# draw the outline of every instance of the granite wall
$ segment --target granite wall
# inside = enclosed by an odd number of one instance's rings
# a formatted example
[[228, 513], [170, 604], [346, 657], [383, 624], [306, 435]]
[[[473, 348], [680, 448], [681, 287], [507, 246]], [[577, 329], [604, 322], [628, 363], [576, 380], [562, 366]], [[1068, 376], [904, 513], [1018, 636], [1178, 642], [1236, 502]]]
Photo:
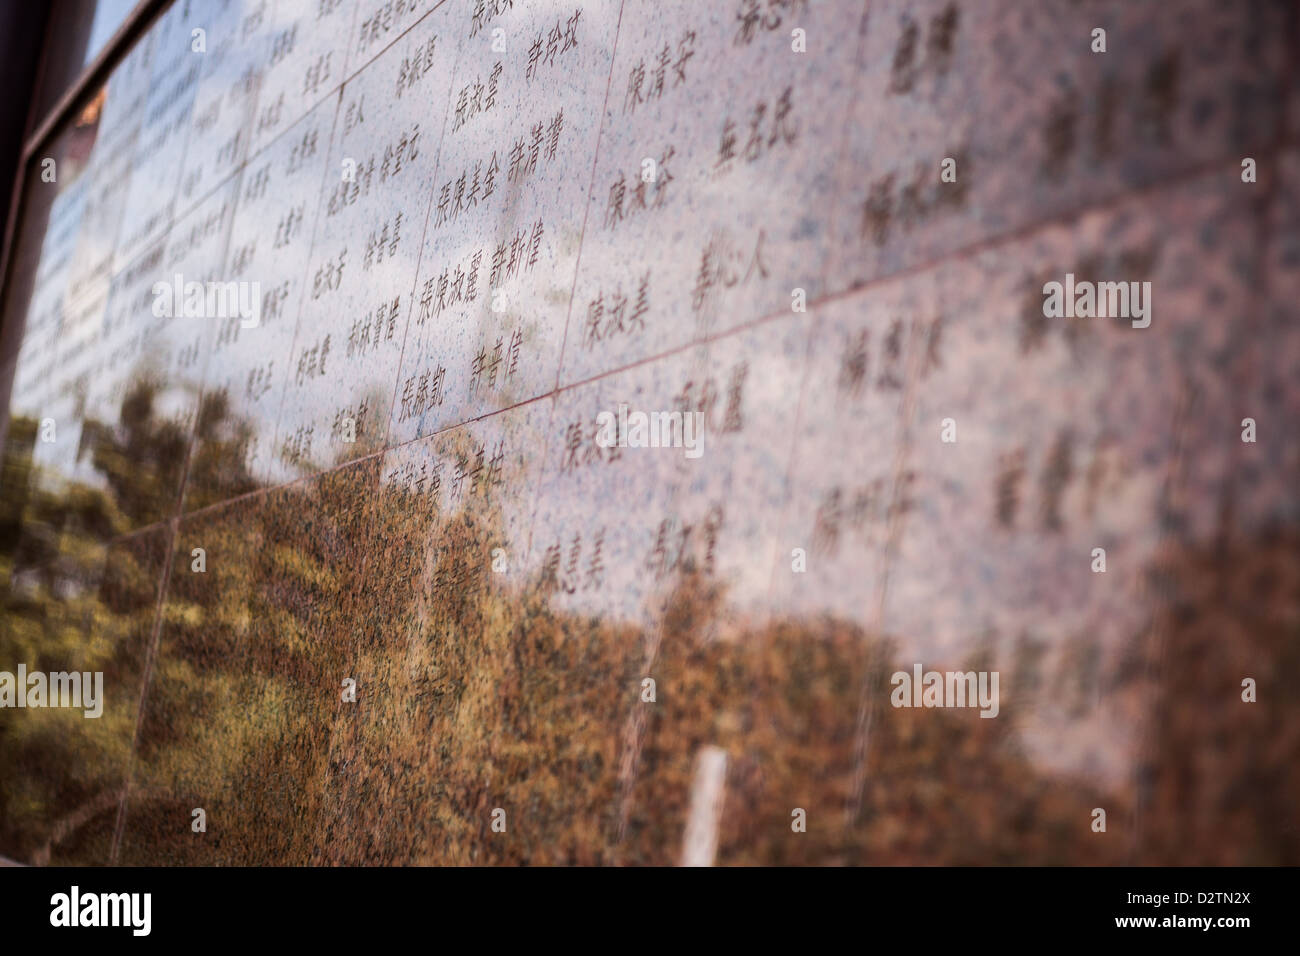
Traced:
[[[13, 380], [0, 499], [0, 670], [103, 673], [103, 715], [59, 707], [0, 708], [0, 853], [25, 862], [67, 864], [570, 864], [1300, 863], [1300, 449], [1300, 170], [1297, 8], [1286, 2], [1067, 0], [176, 0], [50, 146], [54, 181], [31, 169], [3, 304], [3, 381]], [[900, 706], [899, 679], [916, 669], [998, 675], [994, 707]], [[1054, 315], [1044, 284], [1122, 283], [1135, 294], [1118, 316]], [[681, 428], [644, 448], [637, 414], [678, 413]], [[225, 295], [190, 294], [187, 283], [227, 283]]]

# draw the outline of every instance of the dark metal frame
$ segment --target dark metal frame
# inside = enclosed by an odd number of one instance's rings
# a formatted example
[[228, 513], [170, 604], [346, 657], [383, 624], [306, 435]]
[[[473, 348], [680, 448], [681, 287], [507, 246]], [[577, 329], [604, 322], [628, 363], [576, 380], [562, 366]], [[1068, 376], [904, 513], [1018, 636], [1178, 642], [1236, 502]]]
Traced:
[[[32, 131], [25, 137], [12, 188], [9, 213], [0, 245], [0, 309], [5, 306], [10, 289], [15, 244], [18, 228], [24, 214], [24, 189], [31, 165], [78, 110], [83, 108], [106, 81], [129, 49], [145, 32], [161, 12], [173, 0], [139, 0], [134, 9], [92, 62], [39, 121], [34, 117], [29, 118], [27, 128]], [[7, 390], [0, 397], [0, 413], [7, 413], [10, 395]], [[58, 26], [52, 22], [47, 26], [47, 33]], [[4, 316], [0, 314], [0, 331], [3, 327]], [[46, 36], [39, 39], [43, 45], [48, 43]], [[40, 59], [44, 63], [46, 46]]]

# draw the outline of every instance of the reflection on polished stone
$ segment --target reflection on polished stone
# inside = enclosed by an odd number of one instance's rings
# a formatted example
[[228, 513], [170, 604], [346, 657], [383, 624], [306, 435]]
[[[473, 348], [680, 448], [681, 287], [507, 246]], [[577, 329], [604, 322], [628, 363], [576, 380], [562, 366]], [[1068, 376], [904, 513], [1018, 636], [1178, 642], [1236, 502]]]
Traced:
[[[0, 490], [0, 670], [103, 672], [103, 717], [68, 708], [0, 708], [0, 855], [38, 864], [675, 864], [700, 855], [720, 864], [1296, 864], [1300, 669], [1300, 452], [1292, 425], [1300, 411], [1300, 153], [1274, 139], [1300, 92], [1283, 84], [1287, 14], [1274, 2], [1184, 3], [1176, 13], [1123, 3], [807, 0], [773, 2], [200, 0], [169, 6], [51, 147], [64, 173], [55, 185], [29, 181], [0, 326], [1, 381], [12, 379]], [[1049, 317], [1041, 289], [1069, 274], [1084, 282], [1150, 282], [1151, 321]], [[970, 707], [892, 706], [893, 675], [923, 671], [999, 674], [997, 717]], [[701, 442], [606, 440], [601, 422], [622, 409], [703, 427]], [[159, 308], [173, 280], [200, 288], [193, 310]], [[1109, 53], [1088, 51], [1094, 20], [1109, 30]], [[206, 24], [206, 52], [190, 49], [191, 19]]]
[[106, 864], [110, 862], [115, 829], [130, 777], [132, 747], [165, 564], [166, 534], [159, 528], [121, 539], [105, 550], [88, 542], [39, 569], [13, 574], [4, 590], [3, 670], [13, 673], [21, 663], [29, 672], [102, 674], [102, 714], [89, 718], [82, 709], [59, 707], [5, 711], [4, 733], [0, 735], [0, 762], [6, 769], [0, 789], [0, 835], [8, 857], [42, 865]]

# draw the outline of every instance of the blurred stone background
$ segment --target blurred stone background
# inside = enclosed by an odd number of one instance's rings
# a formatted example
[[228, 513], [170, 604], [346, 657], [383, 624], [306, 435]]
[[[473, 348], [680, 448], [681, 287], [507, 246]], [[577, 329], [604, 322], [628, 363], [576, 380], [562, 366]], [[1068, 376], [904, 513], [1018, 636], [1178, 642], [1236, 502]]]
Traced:
[[[164, 7], [30, 159], [4, 284], [0, 349], [8, 406], [0, 496], [0, 669], [103, 671], [106, 711], [0, 709], [0, 854], [34, 864], [676, 864], [686, 857], [726, 864], [1300, 864], [1300, 445], [1298, 12], [1290, 2], [1014, 0], [179, 0]], [[913, 668], [999, 672], [1001, 711], [891, 708], [889, 675]], [[1044, 317], [1042, 286], [1065, 277], [1151, 284], [1152, 322]], [[705, 450], [601, 447], [596, 416], [619, 407], [702, 414]], [[255, 283], [261, 318], [157, 316], [154, 284], [185, 281]]]

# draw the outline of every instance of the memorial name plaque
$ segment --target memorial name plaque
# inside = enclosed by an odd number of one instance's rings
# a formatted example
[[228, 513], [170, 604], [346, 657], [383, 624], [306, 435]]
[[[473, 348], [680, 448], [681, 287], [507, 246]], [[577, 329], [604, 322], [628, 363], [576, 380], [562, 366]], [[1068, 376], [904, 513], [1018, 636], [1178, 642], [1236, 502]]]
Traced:
[[[32, 864], [1298, 864], [1300, 537], [1300, 86], [1293, 78], [1299, 13], [1287, 2], [987, 0], [174, 0], [158, 12], [28, 163], [0, 300], [0, 360], [8, 399], [0, 507], [0, 855]], [[67, 707], [13, 683], [23, 674], [102, 673], [103, 714]]]

